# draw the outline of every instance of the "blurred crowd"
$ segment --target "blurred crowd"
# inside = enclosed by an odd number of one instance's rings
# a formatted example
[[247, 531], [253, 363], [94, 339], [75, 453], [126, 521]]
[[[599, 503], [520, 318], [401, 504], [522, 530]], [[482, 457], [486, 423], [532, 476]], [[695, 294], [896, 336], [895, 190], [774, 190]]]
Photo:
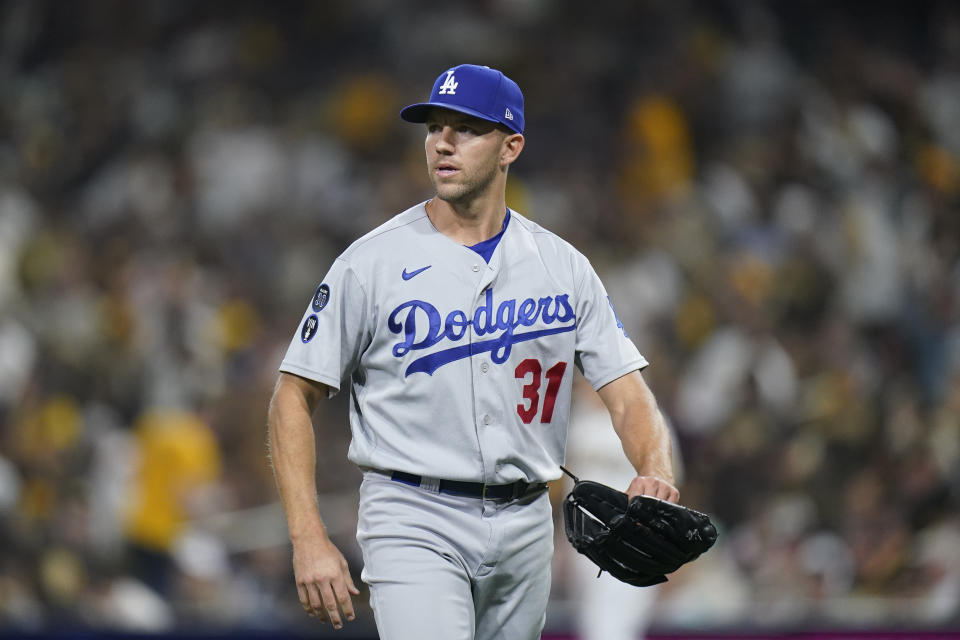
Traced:
[[[0, 13], [0, 628], [45, 629], [66, 625], [150, 631], [190, 628], [296, 628], [318, 624], [300, 611], [265, 445], [266, 407], [282, 354], [313, 291], [336, 255], [373, 226], [430, 195], [419, 129], [398, 121], [399, 107], [424, 98], [436, 74], [455, 63], [476, 62], [504, 69], [526, 92], [527, 146], [511, 173], [507, 204], [573, 242], [595, 263], [626, 328], [651, 365], [645, 374], [674, 430], [683, 460], [682, 501], [715, 516], [722, 533], [716, 549], [674, 576], [658, 595], [653, 625], [700, 628], [828, 625], [941, 627], [960, 624], [960, 30], [960, 7], [948, 0], [870, 3], [598, 0], [589, 4], [504, 0], [460, 4], [363, 0], [346, 2], [4, 1]], [[341, 393], [318, 416], [321, 510], [355, 571], [361, 568], [353, 537], [358, 472], [346, 460], [347, 404]], [[559, 565], [548, 626], [559, 623], [571, 586]]]

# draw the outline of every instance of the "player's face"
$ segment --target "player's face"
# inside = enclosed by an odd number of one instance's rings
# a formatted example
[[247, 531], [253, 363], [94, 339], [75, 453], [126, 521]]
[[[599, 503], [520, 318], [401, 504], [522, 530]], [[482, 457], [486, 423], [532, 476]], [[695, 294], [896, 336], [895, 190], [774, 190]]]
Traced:
[[470, 201], [488, 190], [505, 168], [501, 163], [502, 150], [506, 134], [493, 123], [449, 110], [434, 109], [426, 121], [427, 133], [425, 144], [428, 172], [440, 199], [453, 203], [462, 203]]

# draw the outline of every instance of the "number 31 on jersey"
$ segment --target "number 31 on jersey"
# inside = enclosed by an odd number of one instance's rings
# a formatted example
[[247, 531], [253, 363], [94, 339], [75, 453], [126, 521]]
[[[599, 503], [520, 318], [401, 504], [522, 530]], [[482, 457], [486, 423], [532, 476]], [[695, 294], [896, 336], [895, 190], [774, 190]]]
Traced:
[[[517, 405], [517, 413], [524, 424], [530, 424], [537, 414], [540, 407], [540, 390], [543, 372], [543, 368], [539, 360], [532, 358], [528, 358], [519, 363], [515, 370], [515, 377], [525, 382], [522, 388], [522, 394], [525, 401]], [[567, 366], [567, 362], [561, 361], [548, 368], [545, 374], [547, 380], [540, 423], [550, 423], [552, 419], [556, 397]]]

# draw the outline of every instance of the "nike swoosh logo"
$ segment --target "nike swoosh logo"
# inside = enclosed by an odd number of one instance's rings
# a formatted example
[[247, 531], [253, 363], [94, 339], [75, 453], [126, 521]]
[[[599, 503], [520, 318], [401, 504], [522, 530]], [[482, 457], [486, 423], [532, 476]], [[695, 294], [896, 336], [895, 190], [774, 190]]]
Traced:
[[424, 271], [430, 268], [433, 265], [428, 265], [422, 268], [409, 272], [408, 272], [405, 267], [401, 275], [402, 275], [403, 280], [407, 281]]

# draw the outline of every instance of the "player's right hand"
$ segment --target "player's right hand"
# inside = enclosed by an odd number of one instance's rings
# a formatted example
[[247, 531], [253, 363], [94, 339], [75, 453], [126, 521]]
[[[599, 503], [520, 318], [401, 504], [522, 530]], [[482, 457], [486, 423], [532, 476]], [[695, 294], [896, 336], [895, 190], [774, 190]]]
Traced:
[[353, 582], [345, 558], [333, 543], [324, 535], [311, 540], [305, 540], [294, 544], [293, 564], [299, 599], [305, 611], [312, 616], [318, 617], [322, 622], [330, 622], [336, 630], [343, 626], [344, 620], [351, 621], [355, 619], [352, 597], [360, 594]]

